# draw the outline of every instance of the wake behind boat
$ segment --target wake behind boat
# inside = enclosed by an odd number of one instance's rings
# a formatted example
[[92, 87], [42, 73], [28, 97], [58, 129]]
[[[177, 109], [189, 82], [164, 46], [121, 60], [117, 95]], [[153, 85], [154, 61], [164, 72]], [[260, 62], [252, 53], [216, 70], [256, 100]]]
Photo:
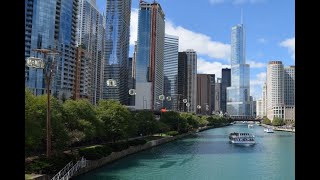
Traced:
[[254, 145], [255, 143], [255, 139], [254, 135], [247, 133], [239, 133], [233, 132], [235, 133], [230, 133], [229, 138], [230, 142], [233, 144], [247, 146]]

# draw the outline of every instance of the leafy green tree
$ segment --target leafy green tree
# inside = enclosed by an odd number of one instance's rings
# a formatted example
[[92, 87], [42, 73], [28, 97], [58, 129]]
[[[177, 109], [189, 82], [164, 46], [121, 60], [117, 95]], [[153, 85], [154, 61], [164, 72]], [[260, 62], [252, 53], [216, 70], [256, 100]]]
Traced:
[[272, 122], [272, 125], [275, 126], [281, 126], [285, 124], [283, 119], [278, 117], [275, 117]]
[[172, 131], [178, 131], [179, 133], [183, 133], [188, 131], [190, 127], [190, 125], [188, 123], [186, 118], [181, 117], [179, 113], [178, 112], [170, 111], [169, 112], [163, 113], [162, 114], [160, 118], [160, 121], [167, 125], [170, 129]]
[[158, 133], [160, 133], [160, 135], [163, 133], [165, 133], [169, 131], [171, 129], [168, 127], [169, 126], [164, 123], [160, 121], [157, 121], [157, 125]]
[[190, 127], [189, 126], [190, 130], [192, 128], [197, 128], [199, 127], [199, 123], [198, 118], [200, 118], [195, 115], [188, 113], [181, 113], [180, 116], [181, 119], [185, 119]]
[[207, 121], [207, 117], [205, 116], [200, 116], [202, 117], [198, 117], [197, 120], [199, 124], [200, 127], [202, 127], [206, 126], [209, 122]]
[[31, 153], [36, 151], [41, 145], [42, 136], [43, 136], [42, 128], [40, 120], [36, 118], [37, 114], [36, 103], [36, 97], [32, 94], [30, 90], [26, 89], [25, 92], [25, 151], [27, 156]]
[[137, 134], [140, 135], [140, 134], [145, 135], [150, 135], [156, 133], [159, 129], [157, 121], [155, 118], [154, 114], [150, 111], [140, 111], [135, 114], [135, 118], [137, 125]]
[[263, 118], [262, 123], [267, 125], [271, 125], [271, 123], [270, 118], [269, 120], [266, 116], [264, 117]]
[[[83, 132], [85, 136], [81, 136], [77, 137], [79, 141], [83, 139], [85, 140], [89, 140], [95, 137], [98, 137], [103, 135], [104, 131], [103, 126], [103, 122], [97, 118], [97, 114], [93, 105], [87, 100], [83, 99], [77, 100], [73, 100], [69, 99], [63, 104], [65, 120], [66, 120], [66, 126], [70, 132], [77, 131]], [[70, 133], [73, 134], [80, 134], [78, 133]], [[81, 139], [78, 137], [82, 137]]]
[[117, 101], [111, 100], [100, 100], [99, 104], [97, 109], [98, 117], [104, 124], [104, 125], [106, 136], [110, 138], [113, 142], [124, 138], [128, 138], [129, 134], [130, 128], [131, 123], [134, 122], [133, 118], [130, 118], [130, 113], [128, 109]]
[[[34, 96], [30, 91], [26, 90], [25, 97], [25, 122], [26, 135], [25, 139], [26, 145], [25, 144], [26, 150], [26, 156], [34, 153], [38, 154], [40, 153], [44, 153], [46, 148], [46, 126], [47, 104], [47, 96], [45, 95], [38, 96]], [[62, 104], [55, 98], [51, 96], [51, 114], [52, 146], [53, 150], [57, 152], [57, 151], [65, 149], [69, 140], [68, 133], [64, 125], [64, 121], [63, 110]]]

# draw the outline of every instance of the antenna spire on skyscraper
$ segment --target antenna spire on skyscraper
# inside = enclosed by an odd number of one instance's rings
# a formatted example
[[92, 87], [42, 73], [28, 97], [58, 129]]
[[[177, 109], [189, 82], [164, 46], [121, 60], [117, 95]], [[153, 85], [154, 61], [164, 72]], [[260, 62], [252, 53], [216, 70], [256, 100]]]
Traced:
[[241, 24], [243, 24], [243, 9], [241, 7]]

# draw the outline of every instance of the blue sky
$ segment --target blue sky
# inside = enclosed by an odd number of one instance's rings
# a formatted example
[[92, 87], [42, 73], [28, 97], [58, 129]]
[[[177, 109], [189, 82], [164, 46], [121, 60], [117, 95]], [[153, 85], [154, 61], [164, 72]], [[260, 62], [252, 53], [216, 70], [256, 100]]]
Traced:
[[[266, 76], [266, 66], [269, 60], [281, 60], [285, 66], [294, 65], [295, 39], [295, 0], [158, 0], [157, 2], [161, 4], [162, 8], [165, 13], [166, 23], [166, 34], [179, 35], [179, 50], [194, 49], [198, 52], [198, 73], [214, 73], [216, 76], [221, 77], [221, 68], [226, 67], [230, 67], [230, 45], [231, 27], [241, 22], [241, 8], [243, 12], [243, 23], [245, 27], [246, 39], [246, 61], [250, 66], [250, 73], [251, 95], [258, 99], [260, 98], [262, 92], [261, 88]], [[137, 38], [137, 29], [139, 0], [132, 0], [130, 50], [129, 56], [132, 56], [133, 47], [133, 43]], [[101, 12], [105, 11], [106, 0], [97, 0], [97, 5]], [[145, 0], [151, 2], [154, 0]]]

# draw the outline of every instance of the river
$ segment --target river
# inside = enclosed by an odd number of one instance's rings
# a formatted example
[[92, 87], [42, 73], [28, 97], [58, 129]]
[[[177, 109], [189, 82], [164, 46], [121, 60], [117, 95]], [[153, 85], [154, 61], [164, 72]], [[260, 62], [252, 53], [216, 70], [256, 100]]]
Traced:
[[[208, 130], [156, 147], [129, 156], [85, 174], [74, 178], [77, 180], [156, 180], [207, 180], [295, 180], [295, 134], [290, 132], [275, 131], [275, 133], [265, 133], [262, 126], [254, 125], [254, 128], [248, 129], [247, 124], [240, 124]], [[254, 134], [256, 138], [256, 145], [249, 147], [243, 147], [234, 145], [229, 143], [228, 135], [232, 132], [248, 132]]]

